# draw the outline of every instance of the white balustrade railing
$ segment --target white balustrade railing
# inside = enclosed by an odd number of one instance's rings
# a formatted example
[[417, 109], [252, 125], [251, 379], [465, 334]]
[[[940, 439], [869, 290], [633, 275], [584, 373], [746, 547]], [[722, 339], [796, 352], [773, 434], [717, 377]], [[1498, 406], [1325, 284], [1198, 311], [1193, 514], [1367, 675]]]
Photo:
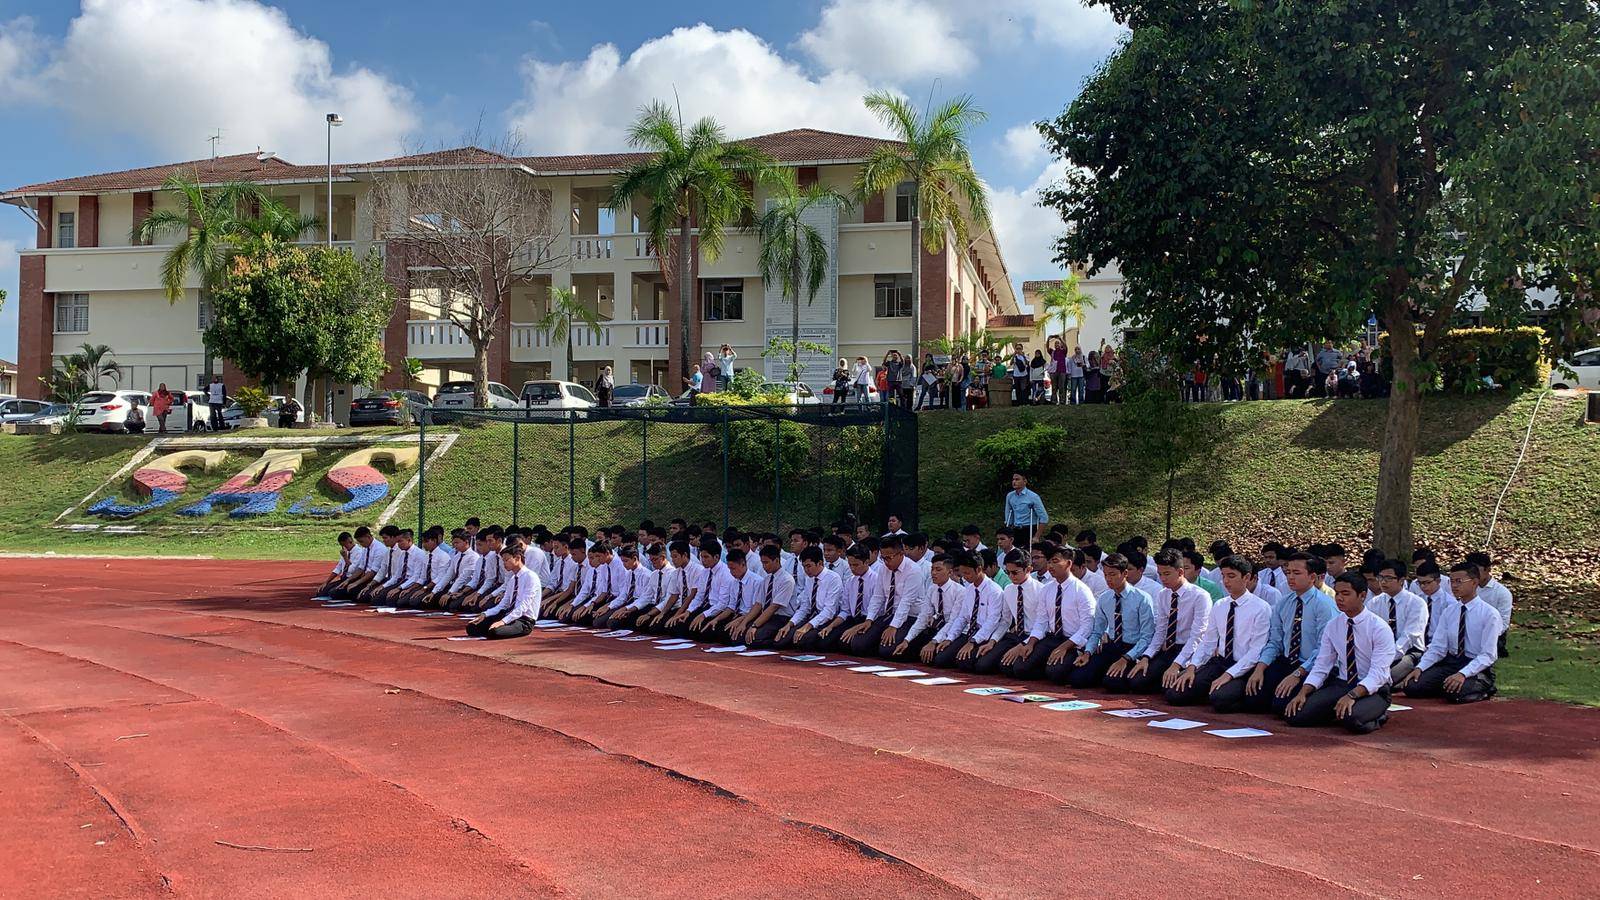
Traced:
[[571, 255], [573, 260], [611, 259], [613, 255], [613, 238], [606, 236], [574, 236], [571, 240]]
[[630, 334], [631, 339], [626, 345], [632, 348], [665, 348], [669, 347], [668, 324], [665, 320], [652, 320], [614, 324], [614, 328], [621, 327], [631, 329]]
[[473, 354], [471, 342], [457, 325], [447, 320], [412, 320], [407, 322], [407, 342], [409, 355], [425, 358], [470, 358]]

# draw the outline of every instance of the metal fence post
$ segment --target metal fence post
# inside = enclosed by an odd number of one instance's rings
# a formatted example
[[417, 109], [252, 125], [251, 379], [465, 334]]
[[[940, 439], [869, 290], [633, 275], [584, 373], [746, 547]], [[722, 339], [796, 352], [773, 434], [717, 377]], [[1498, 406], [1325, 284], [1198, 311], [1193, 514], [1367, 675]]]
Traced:
[[648, 506], [649, 491], [648, 438], [649, 410], [645, 409], [641, 418], [642, 438], [642, 449], [641, 453], [642, 473], [641, 508], [641, 520], [650, 518]]
[[426, 529], [425, 520], [426, 464], [427, 460], [426, 425], [430, 414], [430, 410], [424, 410], [418, 420], [419, 428], [419, 440], [418, 507], [418, 522], [416, 534], [421, 535]]
[[722, 525], [724, 530], [730, 527], [729, 466], [729, 409], [725, 406], [722, 411], [721, 422], [722, 455], [723, 473], [723, 510]]
[[782, 434], [781, 430], [782, 420], [775, 416], [773, 420], [774, 424], [774, 533], [779, 532], [781, 517], [781, 496]]
[[520, 523], [519, 508], [520, 480], [520, 441], [519, 437], [520, 429], [520, 423], [513, 419], [512, 501], [511, 523], [516, 524]]
[[573, 412], [569, 410], [567, 414], [569, 429], [569, 509], [568, 524], [576, 523], [575, 506], [575, 421]]

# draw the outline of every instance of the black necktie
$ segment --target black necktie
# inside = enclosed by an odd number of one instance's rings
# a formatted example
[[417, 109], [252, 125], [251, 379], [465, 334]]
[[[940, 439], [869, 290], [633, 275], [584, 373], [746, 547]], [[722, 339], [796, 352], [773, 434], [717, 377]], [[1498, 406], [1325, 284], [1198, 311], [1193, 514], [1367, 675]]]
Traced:
[[1228, 659], [1233, 659], [1233, 650], [1235, 634], [1235, 615], [1237, 604], [1233, 599], [1229, 599], [1227, 608], [1224, 641], [1222, 656]]
[[1347, 621], [1347, 634], [1345, 650], [1345, 679], [1353, 682], [1356, 678], [1356, 666], [1355, 651], [1356, 647], [1355, 634], [1355, 619], [1351, 616]]
[[657, 580], [655, 596], [653, 599], [658, 602], [665, 598], [661, 595], [664, 571], [659, 568], [656, 573], [657, 575]]
[[896, 570], [889, 570], [889, 581], [886, 604], [890, 611], [893, 609], [896, 597]]
[[508, 593], [506, 617], [508, 617], [515, 611], [516, 603], [516, 597], [517, 581], [513, 577], [508, 586]]
[[1024, 587], [1026, 582], [1022, 582], [1015, 585], [1016, 589], [1016, 612], [1013, 631], [1019, 634], [1025, 630]]
[[1162, 650], [1169, 650], [1175, 645], [1178, 614], [1178, 604], [1179, 596], [1176, 591], [1171, 591], [1170, 596], [1166, 635]]
[[863, 613], [863, 602], [865, 582], [865, 577], [863, 576], [858, 578], [858, 593], [857, 602], [854, 610], [854, 614], [859, 615]]
[[1398, 593], [1389, 596], [1389, 607], [1388, 624], [1392, 633], [1398, 633], [1397, 618]]
[[774, 583], [775, 579], [769, 576], [766, 580], [766, 586], [764, 603], [770, 603], [772, 598]]
[[1459, 606], [1458, 615], [1457, 644], [1456, 651], [1457, 655], [1465, 655], [1466, 650], [1467, 628], [1467, 606], [1463, 604]]
[[1053, 633], [1060, 631], [1063, 623], [1062, 621], [1061, 606], [1063, 594], [1063, 585], [1058, 581], [1050, 616], [1051, 621], [1050, 632]]
[[1121, 606], [1122, 594], [1118, 591], [1114, 596], [1113, 618], [1110, 641], [1114, 643], [1120, 642], [1123, 624]]
[[969, 631], [974, 632], [978, 629], [978, 616], [981, 599], [978, 587], [975, 583], [972, 588], [973, 592], [973, 597], [972, 612], [969, 621]]
[[733, 611], [737, 612], [742, 604], [743, 581], [741, 578], [737, 583], [735, 603], [733, 607]]
[[636, 575], [637, 569], [630, 571], [628, 592], [625, 598], [624, 605], [630, 605], [634, 599], [636, 586]]
[[944, 620], [943, 589], [944, 585], [936, 585], [936, 597], [934, 613], [933, 626], [935, 633], [941, 628]]
[[1292, 625], [1292, 629], [1289, 641], [1289, 657], [1297, 663], [1301, 655], [1301, 629], [1304, 610], [1304, 599], [1297, 593], [1295, 599], [1296, 605]]
[[427, 559], [425, 569], [425, 576], [422, 583], [431, 583], [431, 569], [433, 558], [433, 553], [427, 554]]

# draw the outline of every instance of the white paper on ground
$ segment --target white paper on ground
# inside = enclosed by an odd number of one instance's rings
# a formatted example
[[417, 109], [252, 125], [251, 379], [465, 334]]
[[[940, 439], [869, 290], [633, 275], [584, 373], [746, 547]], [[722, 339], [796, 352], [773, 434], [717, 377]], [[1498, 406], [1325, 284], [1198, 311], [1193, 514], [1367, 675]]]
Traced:
[[418, 615], [422, 614], [423, 610], [417, 609], [409, 609], [399, 609], [393, 614], [400, 615]]
[[603, 628], [579, 628], [579, 630], [589, 634], [601, 634], [607, 630]]
[[878, 677], [895, 678], [904, 678], [928, 675], [924, 671], [912, 669], [906, 669], [902, 670], [897, 670], [885, 671], [876, 673]]
[[966, 693], [982, 696], [992, 696], [1004, 694], [1014, 693], [1014, 689], [1003, 687], [988, 686], [984, 687], [977, 687], [965, 689]]
[[654, 643], [661, 644], [680, 643], [685, 641], [685, 639], [672, 637], [667, 638], [654, 639]]
[[1271, 736], [1271, 732], [1253, 728], [1234, 728], [1228, 729], [1207, 730], [1205, 733], [1228, 739], [1246, 738], [1266, 736]]
[[535, 622], [535, 627], [542, 628], [546, 628], [558, 626], [562, 624], [558, 619], [540, 619]]
[[604, 632], [599, 636], [613, 638], [621, 638], [633, 634], [632, 629], [617, 629], [610, 631]]
[[321, 602], [325, 602], [333, 600], [332, 596], [322, 595], [312, 598], [314, 601]]
[[922, 685], [937, 686], [964, 683], [962, 680], [941, 676], [914, 679], [913, 683]]
[[783, 657], [784, 661], [807, 662], [820, 662], [827, 658], [822, 655], [798, 655], [794, 656], [787, 656]]
[[1064, 701], [1044, 704], [1040, 708], [1055, 711], [1077, 711], [1100, 708], [1100, 704], [1087, 701], [1077, 700]]
[[821, 665], [830, 667], [855, 665], [857, 661], [853, 660], [844, 659], [842, 660], [830, 660], [819, 663]]
[[893, 667], [880, 665], [861, 665], [852, 667], [851, 666], [850, 671], [861, 673], [879, 673], [892, 671]]
[[1001, 699], [1013, 702], [1024, 703], [1044, 703], [1057, 701], [1061, 698], [1055, 696], [1040, 694], [1012, 694], [1014, 695], [1002, 696]]
[[1387, 709], [1388, 712], [1403, 711], [1407, 711], [1412, 709], [1413, 707], [1391, 703]]
[[483, 641], [488, 639], [485, 637], [475, 636], [451, 636], [446, 639], [450, 641]]
[[773, 655], [777, 655], [778, 651], [770, 650], [747, 650], [737, 654], [743, 657], [757, 657]]
[[714, 653], [721, 653], [740, 652], [747, 649], [746, 645], [740, 644], [741, 645], [710, 647], [706, 648], [705, 652]]
[[472, 619], [477, 617], [478, 613], [457, 613], [458, 618], [465, 619]]
[[354, 607], [357, 604], [346, 602], [340, 603], [330, 603], [322, 604], [322, 608], [337, 609], [345, 609]]
[[395, 607], [374, 607], [373, 612], [377, 613], [392, 614], [399, 610]]
[[1144, 708], [1137, 708], [1133, 709], [1124, 709], [1106, 710], [1104, 714], [1131, 719], [1141, 719], [1164, 716], [1169, 714], [1162, 711]]
[[697, 645], [693, 643], [687, 643], [685, 644], [667, 644], [657, 645], [656, 649], [661, 650], [682, 650], [694, 648]]
[[1186, 730], [1195, 728], [1204, 727], [1206, 723], [1180, 718], [1173, 718], [1157, 721], [1148, 722], [1148, 727], [1171, 730]]
[[633, 635], [620, 638], [621, 641], [628, 642], [635, 642], [650, 641], [654, 640], [650, 635]]
[[421, 613], [418, 617], [421, 618], [431, 618], [454, 617], [454, 614], [447, 611], [429, 611]]

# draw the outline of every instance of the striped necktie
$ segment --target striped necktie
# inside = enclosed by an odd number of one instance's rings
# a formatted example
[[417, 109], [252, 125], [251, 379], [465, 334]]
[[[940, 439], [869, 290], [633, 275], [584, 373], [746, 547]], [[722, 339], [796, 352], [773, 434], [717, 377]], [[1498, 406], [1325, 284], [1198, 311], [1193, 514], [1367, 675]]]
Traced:
[[1167, 651], [1176, 645], [1176, 631], [1178, 619], [1178, 604], [1179, 596], [1176, 591], [1169, 591], [1169, 610], [1166, 629], [1166, 633], [1162, 649]]
[[1056, 633], [1061, 631], [1063, 624], [1061, 610], [1064, 586], [1058, 581], [1056, 585], [1056, 589], [1053, 602], [1050, 613], [1050, 633]]
[[1301, 595], [1295, 594], [1295, 613], [1292, 621], [1288, 656], [1297, 663], [1301, 656], [1302, 638], [1301, 634], [1304, 610], [1304, 600]]
[[1465, 655], [1466, 651], [1467, 629], [1467, 605], [1461, 604], [1458, 609], [1458, 621], [1457, 636], [1456, 655]]
[[1356, 678], [1356, 659], [1355, 620], [1351, 616], [1347, 621], [1347, 633], [1345, 649], [1345, 670], [1344, 675], [1346, 680], [1353, 682]]
[[1228, 608], [1226, 614], [1226, 620], [1223, 650], [1221, 655], [1228, 659], [1233, 659], [1233, 650], [1235, 634], [1235, 615], [1237, 604], [1231, 597], [1228, 601]]
[[1117, 643], [1121, 641], [1123, 625], [1122, 602], [1122, 592], [1115, 592], [1114, 597], [1113, 618], [1111, 632], [1109, 639], [1112, 643]]

